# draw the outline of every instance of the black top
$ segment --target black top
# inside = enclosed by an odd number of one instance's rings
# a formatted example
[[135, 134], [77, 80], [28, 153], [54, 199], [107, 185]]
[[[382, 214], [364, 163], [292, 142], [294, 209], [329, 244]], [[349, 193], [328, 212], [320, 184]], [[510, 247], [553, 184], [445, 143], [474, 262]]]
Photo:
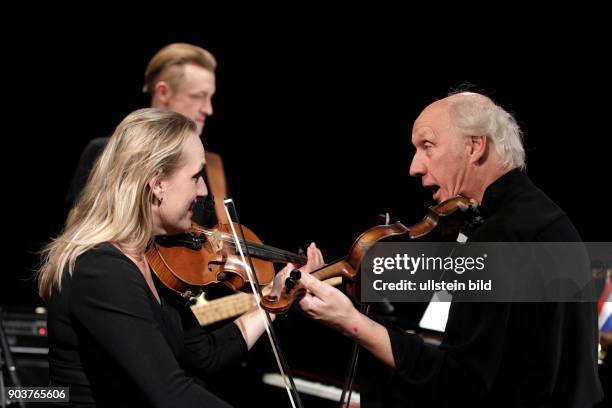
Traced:
[[[66, 204], [71, 207], [85, 185], [96, 161], [101, 154], [108, 143], [110, 137], [102, 137], [91, 140], [82, 152], [77, 168], [73, 176], [66, 198]], [[209, 228], [215, 226], [218, 221], [215, 212], [214, 201], [214, 197], [210, 194], [202, 200], [197, 200], [195, 207], [194, 205], [192, 220], [201, 226]], [[203, 171], [204, 182], [209, 186], [207, 171]]]
[[73, 276], [64, 275], [60, 292], [55, 292], [49, 305], [48, 321], [50, 376], [52, 386], [69, 386], [71, 403], [77, 406], [226, 407], [230, 406], [210, 393], [188, 376], [186, 370], [203, 378], [240, 359], [248, 350], [238, 327], [233, 323], [209, 334], [201, 327], [183, 299], [171, 293], [154, 277], [162, 305], [154, 297], [138, 267], [113, 245], [106, 243], [80, 256], [77, 260]]
[[[603, 396], [597, 375], [597, 318], [595, 305], [591, 303], [458, 303], [451, 304], [444, 340], [439, 347], [426, 344], [418, 337], [393, 329], [388, 330], [397, 370], [387, 370], [373, 363], [369, 355], [366, 360], [372, 368], [365, 376], [376, 381], [365, 384], [364, 401], [372, 400], [368, 407], [425, 406], [450, 407], [590, 407]], [[524, 172], [513, 170], [497, 180], [487, 188], [481, 205], [487, 217], [486, 221], [473, 232], [470, 241], [482, 242], [580, 242], [579, 235], [565, 213], [528, 179]]]

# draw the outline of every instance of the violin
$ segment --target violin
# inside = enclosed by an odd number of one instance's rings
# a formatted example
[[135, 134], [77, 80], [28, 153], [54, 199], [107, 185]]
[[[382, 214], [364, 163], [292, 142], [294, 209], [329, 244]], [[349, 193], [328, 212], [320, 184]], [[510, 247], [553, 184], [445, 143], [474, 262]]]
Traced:
[[[436, 235], [436, 239], [444, 240], [453, 235], [456, 237], [466, 217], [477, 215], [478, 204], [475, 200], [460, 196], [457, 196], [429, 208], [424, 218], [419, 222], [408, 227], [399, 222], [391, 225], [379, 225], [371, 228], [360, 235], [351, 247], [347, 256], [329, 264], [328, 264], [310, 274], [320, 280], [341, 276], [347, 293], [356, 303], [361, 303], [361, 284], [360, 273], [361, 260], [369, 248], [377, 242], [392, 237], [407, 238], [411, 240], [421, 239], [430, 235]], [[299, 280], [301, 272], [294, 269], [284, 282], [275, 280], [272, 292], [262, 298], [261, 304], [264, 309], [273, 314], [285, 314], [295, 302], [300, 300], [305, 294], [306, 290]]]
[[[151, 268], [166, 287], [184, 297], [198, 296], [206, 286], [212, 283], [221, 283], [235, 291], [242, 289], [249, 280], [246, 266], [242, 261], [229, 224], [219, 224], [210, 230], [192, 222], [192, 227], [183, 234], [157, 237], [146, 251], [146, 256]], [[242, 228], [244, 239], [238, 242], [243, 252], [250, 254], [253, 267], [258, 283], [263, 286], [269, 284], [275, 276], [274, 263], [285, 263], [290, 262], [300, 266], [306, 264], [307, 260], [305, 255], [296, 254], [264, 244], [251, 229], [233, 222], [234, 229]]]
[[[233, 199], [224, 199], [223, 203], [229, 224], [218, 224], [215, 228], [209, 229], [194, 223], [188, 231], [180, 235], [156, 237], [145, 253], [149, 266], [162, 282], [172, 291], [184, 297], [198, 296], [208, 284], [219, 282], [236, 291], [244, 287], [249, 282], [269, 339], [292, 406], [294, 408], [302, 406], [301, 401], [275, 333], [270, 316], [260, 305], [260, 289], [257, 285], [265, 286], [273, 280], [275, 273], [273, 263], [279, 262], [303, 265], [307, 264], [307, 257], [269, 246], [263, 244], [253, 231], [232, 220], [228, 205], [233, 205]], [[237, 215], [234, 207], [234, 213], [237, 221]]]

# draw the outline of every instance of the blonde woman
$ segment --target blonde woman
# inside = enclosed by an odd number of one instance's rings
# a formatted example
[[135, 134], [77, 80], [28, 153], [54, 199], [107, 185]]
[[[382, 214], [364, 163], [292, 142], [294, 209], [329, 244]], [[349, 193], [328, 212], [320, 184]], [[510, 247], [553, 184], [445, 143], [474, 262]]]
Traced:
[[[186, 370], [204, 377], [239, 359], [262, 334], [265, 327], [255, 311], [214, 332], [208, 333], [200, 327], [187, 305], [168, 291], [152, 273], [144, 252], [154, 236], [181, 233], [190, 227], [194, 202], [208, 194], [202, 176], [206, 156], [195, 123], [181, 114], [153, 109], [142, 109], [127, 116], [116, 129], [70, 214], [62, 234], [46, 247], [39, 277], [39, 294], [48, 303], [49, 351], [51, 385], [69, 387], [71, 404], [82, 406], [135, 406], [228, 407], [226, 403], [207, 391], [186, 374]], [[309, 267], [322, 262], [320, 253], [314, 246], [309, 249]]]

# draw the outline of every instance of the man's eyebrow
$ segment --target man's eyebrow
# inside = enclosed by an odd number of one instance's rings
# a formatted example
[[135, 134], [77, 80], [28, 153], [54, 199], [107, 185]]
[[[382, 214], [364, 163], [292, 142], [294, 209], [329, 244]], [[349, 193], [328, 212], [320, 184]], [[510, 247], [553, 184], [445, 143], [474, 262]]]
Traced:
[[420, 140], [425, 139], [432, 140], [436, 138], [437, 136], [436, 132], [431, 128], [427, 127], [428, 128], [423, 128], [416, 133], [415, 136]]

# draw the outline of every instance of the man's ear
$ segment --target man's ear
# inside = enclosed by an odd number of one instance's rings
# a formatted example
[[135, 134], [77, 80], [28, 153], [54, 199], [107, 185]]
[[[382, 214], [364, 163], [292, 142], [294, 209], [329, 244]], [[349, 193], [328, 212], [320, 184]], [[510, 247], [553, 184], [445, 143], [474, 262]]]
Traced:
[[165, 81], [161, 80], [156, 83], [154, 89], [155, 95], [159, 101], [164, 105], [168, 105], [172, 92], [170, 85]]
[[488, 153], [488, 140], [487, 136], [469, 136], [469, 147], [470, 161], [473, 163], [479, 163], [483, 161], [486, 157]]

